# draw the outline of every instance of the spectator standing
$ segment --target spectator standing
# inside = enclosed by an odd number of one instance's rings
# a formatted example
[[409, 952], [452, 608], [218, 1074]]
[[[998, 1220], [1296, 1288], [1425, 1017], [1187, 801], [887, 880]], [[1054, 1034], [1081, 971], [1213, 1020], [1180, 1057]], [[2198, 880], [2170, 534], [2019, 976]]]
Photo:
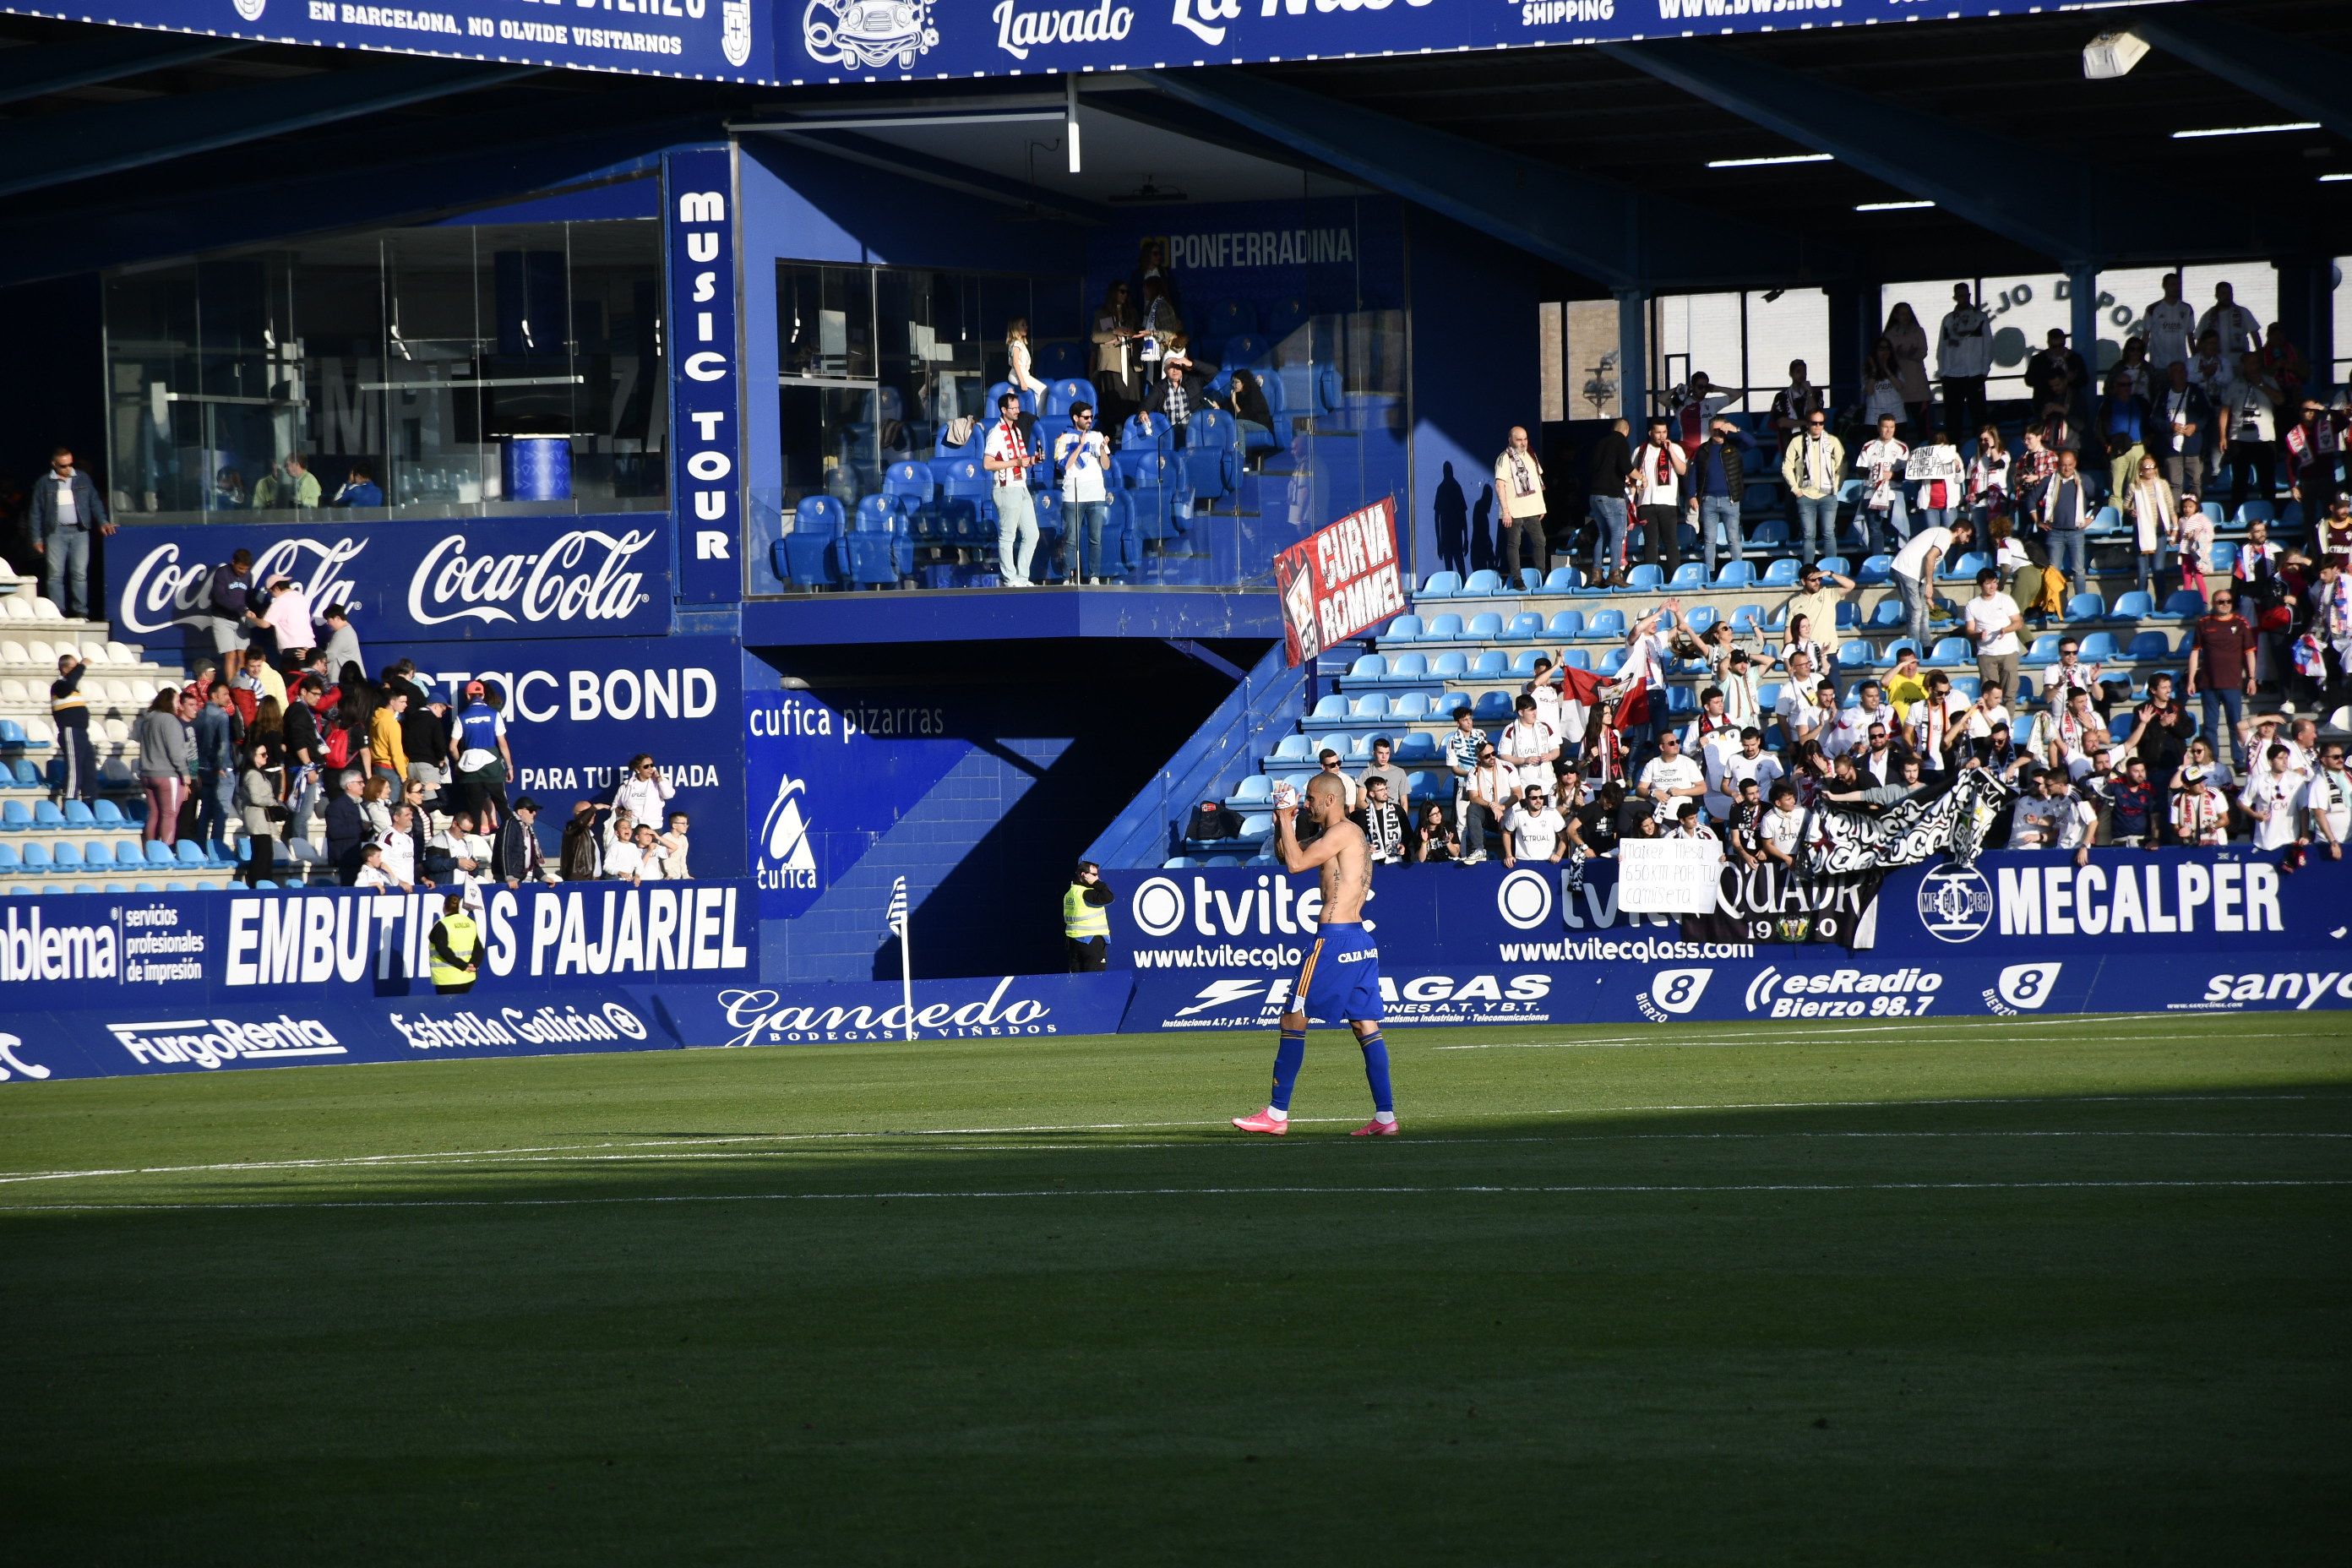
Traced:
[[2142, 321], [2149, 362], [2160, 375], [2174, 365], [2184, 365], [2193, 353], [2198, 324], [2197, 309], [2182, 298], [2182, 279], [2179, 272], [2170, 272], [2164, 277], [2162, 297], [2145, 310]]
[[1785, 770], [1779, 757], [1762, 747], [1762, 731], [1751, 724], [1741, 731], [1739, 750], [1735, 753], [1714, 752], [1712, 759], [1711, 792], [1704, 798], [1711, 811], [1738, 826], [1728, 815], [1739, 800], [1747, 798], [1742, 786], [1754, 787], [1759, 815], [1772, 785], [1784, 775]]
[[1679, 564], [1680, 487], [1690, 462], [1681, 446], [1669, 438], [1670, 421], [1656, 416], [1648, 421], [1644, 443], [1633, 455], [1633, 476], [1629, 482], [1630, 498], [1642, 524], [1643, 563], [1659, 564], [1670, 575]]
[[2121, 355], [2114, 368], [2114, 373], [2132, 395], [2147, 399], [2150, 397], [2161, 378], [2159, 371], [2148, 363], [2145, 339], [2130, 336], [2124, 343]]
[[2214, 413], [2210, 398], [2190, 379], [2188, 361], [2172, 361], [2166, 370], [2167, 383], [2157, 397], [2147, 429], [2167, 479], [2178, 493], [2202, 492], [2207, 452], [2211, 445]]
[[2003, 700], [2018, 694], [2018, 659], [2026, 652], [2017, 635], [2025, 628], [2025, 614], [2018, 610], [2018, 602], [2001, 591], [2001, 574], [1988, 566], [1976, 574], [1976, 595], [1960, 618], [1976, 647], [1976, 675], [1986, 687], [2000, 687]]
[[392, 806], [389, 813], [390, 826], [373, 840], [383, 853], [383, 867], [396, 884], [406, 888], [431, 887], [431, 881], [418, 874], [422, 858], [416, 832], [415, 814], [404, 801]]
[[1142, 391], [1137, 373], [1134, 345], [1140, 334], [1138, 316], [1132, 304], [1129, 285], [1124, 280], [1112, 280], [1094, 317], [1092, 331], [1091, 380], [1102, 405], [1102, 421], [1112, 429], [1119, 428], [1140, 405]]
[[[2339, 470], [2346, 433], [2336, 414], [2316, 397], [2305, 397], [2301, 402], [2298, 420], [2285, 430], [2283, 439], [2290, 496], [2303, 503], [2307, 515], [2317, 515], [2329, 510], [2339, 490]], [[2327, 550], [2326, 541], [2320, 542], [2323, 552]]]
[[1683, 801], [1697, 802], [1706, 793], [1704, 773], [1698, 763], [1682, 753], [1680, 737], [1670, 731], [1658, 737], [1658, 753], [1643, 765], [1637, 783], [1636, 795], [1652, 804], [1654, 819], [1662, 830], [1675, 822]]
[[179, 803], [188, 795], [188, 777], [196, 761], [187, 726], [179, 721], [179, 693], [159, 690], [152, 703], [131, 723], [131, 743], [139, 752], [139, 785], [145, 794], [148, 811], [143, 836], [167, 848], [179, 841]]
[[1931, 396], [1927, 367], [1928, 338], [1910, 302], [1899, 300], [1890, 310], [1882, 337], [1891, 351], [1911, 430], [1925, 431], [1928, 426], [1927, 414]]
[[63, 771], [57, 797], [61, 802], [78, 800], [88, 805], [95, 802], [99, 777], [97, 763], [89, 737], [89, 714], [87, 701], [79, 689], [87, 668], [78, 657], [70, 653], [58, 656], [57, 679], [49, 685], [50, 715]]
[[1065, 523], [1064, 558], [1066, 577], [1069, 582], [1094, 584], [1102, 582], [1102, 542], [1108, 512], [1107, 477], [1109, 465], [1109, 448], [1105, 436], [1096, 426], [1096, 411], [1090, 404], [1080, 400], [1071, 405], [1069, 415], [1073, 428], [1055, 435], [1052, 458], [1054, 469], [1059, 476]]
[[2010, 507], [2012, 460], [1998, 427], [1988, 423], [1979, 431], [1977, 449], [1969, 461], [1962, 498], [1964, 509], [1979, 537], [1989, 542], [2007, 535]]
[[2298, 813], [2310, 784], [2308, 777], [2294, 768], [2291, 749], [2281, 742], [2269, 745], [2259, 768], [2247, 781], [2238, 802], [2253, 823], [2249, 844], [2255, 849], [2267, 852], [2287, 848], [2302, 837]]
[[327, 804], [324, 819], [326, 857], [343, 885], [353, 886], [360, 868], [362, 851], [371, 842], [371, 830], [362, 797], [366, 782], [355, 771], [342, 774], [339, 792]]
[[1862, 422], [1866, 430], [1877, 430], [1882, 420], [1892, 416], [1900, 427], [1910, 416], [1904, 397], [1902, 377], [1892, 345], [1882, 336], [1867, 355], [1859, 378], [1863, 393]]
[[992, 499], [998, 521], [998, 557], [1002, 584], [1013, 587], [1031, 586], [1028, 572], [1037, 544], [1038, 530], [1027, 484], [1027, 474], [1034, 462], [1018, 422], [1021, 404], [1016, 394], [1007, 391], [999, 398], [999, 422], [990, 428], [983, 449], [982, 467], [992, 478]]
[[2179, 534], [2179, 504], [2172, 487], [2163, 479], [2157, 458], [2141, 455], [2135, 463], [2132, 482], [2115, 490], [2124, 514], [2132, 525], [2139, 590], [2152, 593], [2156, 585], [2155, 569], [2160, 550]]
[[2068, 346], [2068, 335], [2063, 329], [2052, 328], [2046, 335], [2044, 347], [2029, 358], [2024, 374], [2035, 405], [2046, 414], [2053, 408], [2072, 420], [2085, 404], [2092, 379], [2082, 355]]
[[1503, 759], [1496, 748], [1481, 741], [1474, 770], [1462, 785], [1458, 818], [1465, 850], [1464, 864], [1475, 864], [1486, 858], [1489, 836], [1501, 831], [1503, 820], [1517, 795], [1518, 771]]
[[2070, 633], [2061, 637], [2058, 660], [2044, 670], [2043, 686], [2044, 706], [2055, 712], [2071, 710], [2077, 696], [2095, 696], [2102, 665], [2080, 663], [2080, 641]]
[[1947, 430], [1937, 428], [1911, 460], [1923, 471], [1916, 495], [1916, 508], [1927, 526], [1948, 526], [1959, 510], [1966, 468]]
[[1548, 784], [1551, 778], [1550, 764], [1559, 758], [1563, 746], [1559, 731], [1541, 719], [1536, 699], [1523, 693], [1515, 703], [1516, 720], [1503, 730], [1498, 749], [1501, 758], [1517, 770], [1520, 790]]
[[2173, 677], [2168, 672], [2159, 672], [2149, 680], [2149, 696], [2135, 708], [2133, 727], [2125, 742], [2125, 748], [2145, 763], [2152, 781], [2169, 781], [2179, 766], [2196, 722], [2175, 695]]
[[1796, 504], [1803, 560], [1810, 564], [1824, 553], [1835, 553], [1839, 490], [1845, 466], [1844, 445], [1828, 431], [1825, 413], [1817, 405], [1804, 413], [1801, 430], [1788, 443], [1780, 471]]
[[495, 876], [504, 880], [509, 889], [517, 889], [525, 882], [537, 883], [554, 879], [544, 860], [535, 831], [540, 807], [535, 798], [527, 795], [517, 799], [510, 811], [498, 827], [492, 840], [492, 869]]
[[1861, 521], [1865, 553], [1895, 547], [1895, 542], [1908, 538], [1911, 532], [1906, 510], [1904, 491], [1910, 449], [1896, 433], [1896, 421], [1891, 414], [1879, 416], [1875, 438], [1864, 444], [1855, 458], [1855, 472], [1864, 482], [1864, 491], [1856, 519]]
[[1393, 743], [1387, 736], [1374, 738], [1372, 744], [1372, 761], [1359, 780], [1360, 787], [1368, 787], [1375, 778], [1382, 779], [1388, 786], [1388, 798], [1393, 803], [1402, 803], [1407, 799], [1408, 781], [1406, 773], [1392, 763]]
[[1954, 286], [1954, 309], [1946, 314], [1940, 325], [1937, 347], [1937, 374], [1942, 384], [1947, 428], [1963, 432], [1976, 427], [1984, 421], [1986, 381], [1990, 363], [1991, 329], [1990, 316], [1975, 302], [1969, 284], [1963, 283]]
[[2230, 803], [2214, 774], [2197, 766], [2193, 761], [2184, 766], [2180, 782], [2173, 793], [2171, 818], [2175, 842], [2197, 847], [2227, 845]]
[[462, 689], [460, 706], [449, 726], [448, 752], [452, 766], [453, 792], [457, 806], [474, 814], [477, 822], [494, 831], [504, 810], [505, 789], [514, 777], [514, 765], [502, 711], [486, 682], [469, 679]]
[[1368, 854], [1376, 864], [1400, 865], [1405, 862], [1408, 823], [1404, 808], [1391, 794], [1389, 777], [1375, 772], [1364, 777], [1360, 804], [1351, 817], [1365, 836]]
[[324, 665], [331, 678], [338, 677], [347, 667], [364, 668], [364, 657], [357, 634], [351, 625], [347, 608], [340, 604], [331, 604], [320, 611], [320, 619], [328, 631], [324, 650]]
[[2127, 376], [2119, 367], [2110, 378], [2096, 412], [2097, 426], [2110, 461], [2110, 495], [2120, 497], [2127, 490], [2147, 450], [2147, 435], [2151, 411], [2147, 400], [2133, 391]]
[[2314, 677], [2319, 683], [2317, 707], [2326, 713], [2352, 700], [2352, 574], [2347, 574], [2347, 556], [2330, 552], [2320, 559], [2314, 584], [2309, 591], [2310, 613], [2309, 634], [2315, 643], [2318, 663]]
[[616, 814], [625, 811], [638, 823], [652, 826], [661, 823], [676, 790], [669, 781], [661, 774], [651, 754], [640, 753], [631, 758], [623, 778], [615, 787], [612, 804]]
[[414, 660], [402, 658], [386, 673], [386, 689], [402, 693], [407, 700], [400, 714], [401, 750], [405, 759], [404, 781], [424, 784], [428, 794], [438, 792], [443, 768], [450, 752], [446, 703], [438, 700], [419, 676]]
[[1823, 389], [1810, 384], [1807, 361], [1794, 359], [1789, 366], [1790, 384], [1775, 395], [1766, 418], [1777, 442], [1784, 447], [1805, 430], [1811, 416], [1826, 413], [1827, 399]]
[[2196, 334], [2200, 343], [2209, 333], [2215, 337], [2221, 352], [2235, 360], [2242, 354], [2263, 348], [2261, 326], [2253, 312], [2235, 301], [2233, 285], [2225, 281], [2215, 284], [2214, 303], [2199, 321]]
[[1701, 543], [1710, 580], [1717, 574], [1720, 549], [1725, 552], [1721, 558], [1735, 562], [1745, 558], [1741, 508], [1746, 487], [1744, 452], [1752, 449], [1752, 442], [1729, 418], [1718, 416], [1710, 422], [1706, 440], [1691, 460], [1691, 491], [1696, 499]]
[[665, 829], [660, 836], [660, 845], [664, 858], [666, 880], [692, 880], [688, 858], [690, 843], [688, 814], [681, 811], [673, 811], [668, 814]]
[[212, 641], [223, 679], [233, 682], [237, 676], [250, 637], [263, 623], [254, 608], [255, 588], [252, 573], [253, 558], [250, 552], [241, 548], [234, 551], [226, 563], [213, 569], [206, 582], [206, 599]]
[[1625, 549], [1630, 502], [1638, 472], [1629, 440], [1630, 424], [1620, 417], [1595, 442], [1589, 458], [1587, 476], [1587, 506], [1595, 526], [1592, 581], [1597, 584], [1622, 585], [1626, 563]]
[[46, 559], [46, 596], [68, 618], [89, 617], [91, 608], [88, 585], [91, 534], [110, 535], [116, 531], [95, 483], [76, 466], [72, 448], [61, 446], [53, 450], [48, 472], [34, 483], [29, 505], [33, 550]]
[[2230, 505], [2233, 513], [2243, 505], [2251, 490], [2257, 500], [2267, 501], [2274, 495], [2276, 476], [2276, 410], [2284, 395], [2263, 366], [2260, 354], [2251, 352], [2242, 354], [2230, 410], [2228, 458], [2232, 476]]
[[1910, 537], [1895, 555], [1891, 564], [1892, 574], [1906, 611], [1907, 635], [1923, 649], [1928, 645], [1929, 608], [1937, 566], [1948, 554], [1964, 546], [1974, 536], [1970, 523], [1958, 520], [1948, 527], [1926, 528]]
[[1044, 399], [1048, 389], [1045, 384], [1034, 374], [1029, 325], [1025, 318], [1016, 316], [1008, 321], [1005, 331], [1005, 344], [1008, 364], [1007, 380], [1016, 393], [1026, 394], [1034, 407], [1042, 411]]
[[243, 727], [235, 710], [231, 688], [216, 682], [194, 720], [195, 768], [200, 805], [197, 832], [218, 859], [228, 857], [230, 822], [236, 815], [234, 797], [237, 783], [236, 770]]
[[266, 606], [260, 617], [261, 626], [268, 632], [285, 668], [298, 668], [316, 644], [311, 603], [299, 583], [280, 574], [268, 584]]
[[2303, 803], [2306, 826], [2304, 841], [2306, 845], [2315, 840], [2327, 858], [2340, 860], [2347, 839], [2352, 837], [2352, 774], [2347, 774], [2345, 745], [2331, 741], [2323, 747], [2319, 766], [2312, 776]]
[[249, 889], [275, 879], [275, 850], [281, 824], [289, 814], [278, 796], [278, 768], [281, 754], [268, 740], [254, 742], [239, 779], [237, 805], [247, 847], [244, 879]]
[[2084, 532], [2095, 516], [2088, 488], [2079, 470], [2076, 455], [2069, 449], [2058, 452], [2057, 469], [2043, 490], [2038, 515], [2046, 537], [2051, 567], [2064, 574], [2071, 592], [2080, 590], [2088, 581], [2087, 548]]
[[2221, 717], [2226, 713], [2232, 756], [2238, 770], [2244, 771], [2246, 757], [2242, 731], [2245, 698], [2254, 688], [2257, 642], [2253, 626], [2235, 613], [2234, 595], [2225, 591], [2212, 596], [2210, 610], [2192, 625], [2188, 677], [2189, 692], [2201, 697], [2202, 733], [2208, 737], [2222, 736]]
[[369, 748], [375, 775], [386, 778], [396, 790], [409, 777], [409, 760], [404, 750], [402, 719], [409, 704], [409, 692], [399, 685], [389, 685], [382, 706], [375, 708], [369, 717]]
[[1497, 550], [1507, 587], [1517, 591], [1523, 552], [1540, 573], [1549, 573], [1549, 552], [1546, 527], [1547, 507], [1544, 468], [1530, 449], [1527, 429], [1515, 426], [1510, 428], [1506, 447], [1495, 462], [1494, 474], [1501, 540]]

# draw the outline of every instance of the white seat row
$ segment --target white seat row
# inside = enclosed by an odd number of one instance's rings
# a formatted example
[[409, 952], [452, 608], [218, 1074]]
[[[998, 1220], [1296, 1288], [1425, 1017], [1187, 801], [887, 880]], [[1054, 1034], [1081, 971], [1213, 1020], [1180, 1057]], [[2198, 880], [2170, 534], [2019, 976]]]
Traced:
[[0, 639], [0, 665], [35, 666], [53, 672], [59, 658], [72, 654], [94, 668], [157, 668], [144, 660], [142, 650], [123, 642], [99, 637], [79, 638], [58, 637], [50, 638]]

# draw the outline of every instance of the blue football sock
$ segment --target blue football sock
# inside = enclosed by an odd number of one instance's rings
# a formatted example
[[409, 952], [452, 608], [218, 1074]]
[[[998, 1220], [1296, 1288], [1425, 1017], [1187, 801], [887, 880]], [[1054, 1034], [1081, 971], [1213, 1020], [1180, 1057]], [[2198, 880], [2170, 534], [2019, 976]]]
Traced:
[[1376, 1032], [1372, 1036], [1360, 1037], [1367, 1079], [1374, 1100], [1376, 1111], [1393, 1115], [1393, 1106], [1389, 1058], [1382, 1034]]
[[1303, 1064], [1306, 1038], [1304, 1030], [1294, 1032], [1286, 1029], [1281, 1032], [1276, 1061], [1270, 1105], [1275, 1109], [1287, 1111], [1294, 1087]]

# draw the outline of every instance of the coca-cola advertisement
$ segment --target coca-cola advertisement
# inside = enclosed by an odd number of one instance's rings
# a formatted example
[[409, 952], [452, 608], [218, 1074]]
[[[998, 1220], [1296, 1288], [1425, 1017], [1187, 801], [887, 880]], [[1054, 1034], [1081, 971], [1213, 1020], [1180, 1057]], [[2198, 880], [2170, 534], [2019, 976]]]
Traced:
[[364, 642], [385, 643], [659, 635], [672, 626], [671, 523], [664, 515], [382, 521], [275, 526], [129, 524], [102, 542], [113, 635], [128, 641], [163, 647], [209, 648], [209, 574], [239, 547], [252, 552], [257, 585], [282, 574], [299, 583], [316, 611], [339, 603], [348, 609]]

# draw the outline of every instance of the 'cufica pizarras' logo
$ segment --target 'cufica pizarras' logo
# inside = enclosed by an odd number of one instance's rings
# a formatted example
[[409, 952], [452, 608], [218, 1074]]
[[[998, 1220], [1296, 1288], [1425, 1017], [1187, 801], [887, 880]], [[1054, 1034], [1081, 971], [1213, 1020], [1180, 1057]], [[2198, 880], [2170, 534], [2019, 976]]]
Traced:
[[896, 62], [901, 69], [911, 68], [917, 58], [939, 42], [939, 33], [931, 24], [932, 0], [811, 0], [803, 15], [804, 48], [816, 62], [853, 68], [874, 68]]
[[781, 778], [776, 795], [762, 827], [761, 880], [763, 886], [814, 889], [816, 885], [817, 870], [804, 803], [806, 799], [803, 781], [786, 775]]

